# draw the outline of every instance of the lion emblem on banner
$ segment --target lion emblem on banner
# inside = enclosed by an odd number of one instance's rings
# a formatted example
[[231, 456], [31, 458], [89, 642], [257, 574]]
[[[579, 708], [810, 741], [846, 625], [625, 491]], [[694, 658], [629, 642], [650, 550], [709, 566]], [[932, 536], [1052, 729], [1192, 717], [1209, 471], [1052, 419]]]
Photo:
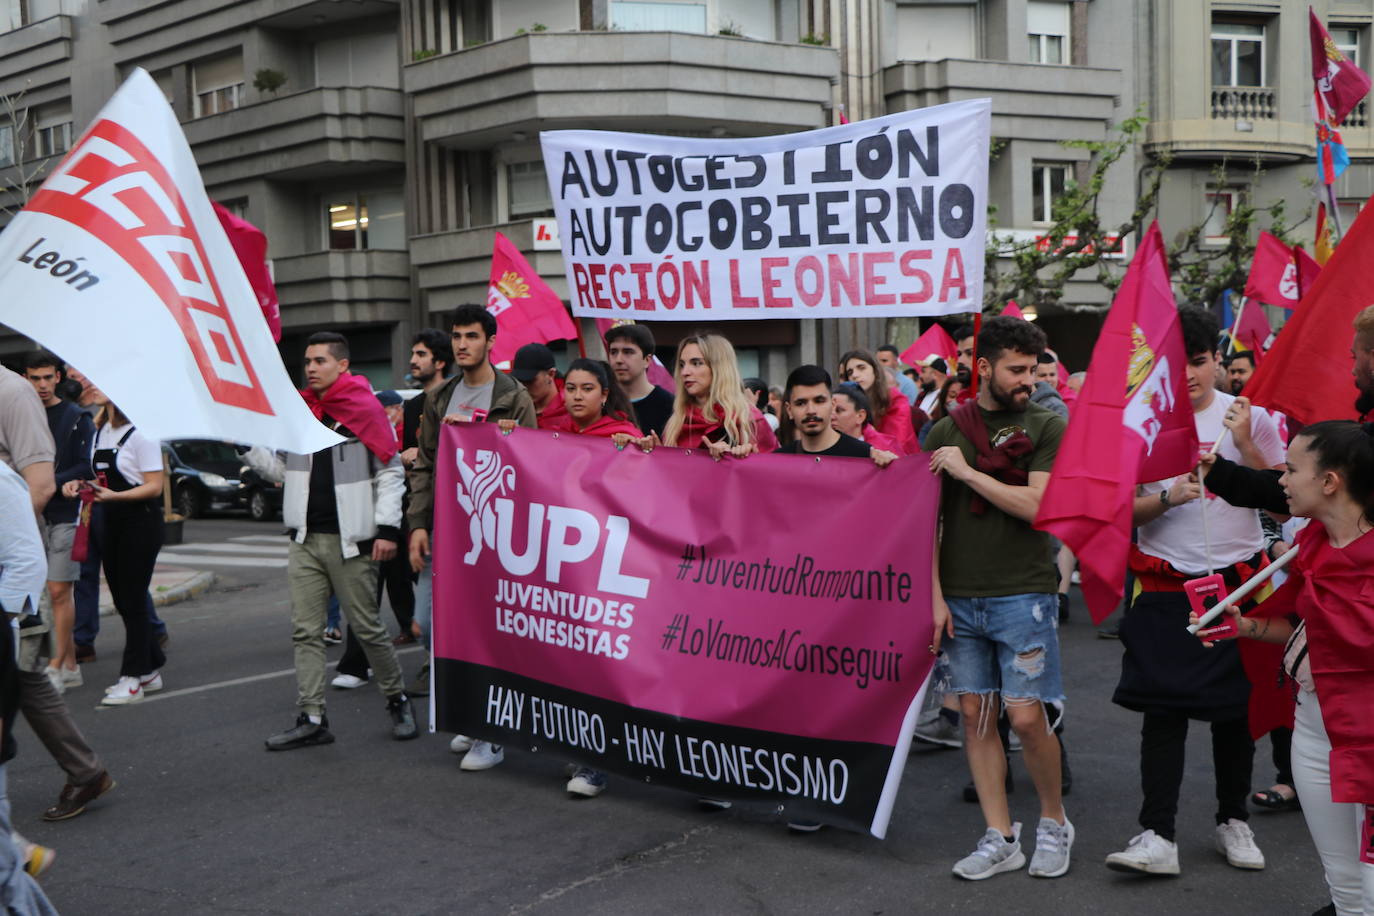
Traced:
[[456, 464], [460, 478], [456, 494], [459, 505], [469, 516], [469, 531], [471, 546], [464, 558], [466, 564], [475, 565], [484, 545], [495, 549], [497, 521], [493, 501], [498, 496], [503, 496], [515, 486], [516, 470], [505, 464], [499, 454], [490, 450], [478, 450], [475, 455], [475, 466], [469, 466], [465, 460], [465, 450], [460, 448], [456, 450]]
[[1124, 424], [1135, 430], [1145, 442], [1147, 455], [1152, 453], [1154, 445], [1164, 426], [1164, 419], [1172, 411], [1174, 398], [1171, 383], [1170, 367], [1167, 358], [1157, 357], [1144, 332], [1138, 325], [1133, 325], [1132, 340], [1132, 353], [1128, 370]]

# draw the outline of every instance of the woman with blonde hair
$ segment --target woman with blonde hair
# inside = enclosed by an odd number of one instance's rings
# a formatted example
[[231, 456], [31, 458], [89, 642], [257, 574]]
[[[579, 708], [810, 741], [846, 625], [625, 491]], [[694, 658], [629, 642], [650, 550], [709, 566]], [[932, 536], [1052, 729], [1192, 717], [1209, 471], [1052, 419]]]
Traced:
[[663, 445], [697, 449], [705, 444], [717, 458], [729, 453], [739, 458], [755, 452], [769, 452], [777, 449], [777, 439], [762, 413], [754, 407], [744, 389], [734, 349], [727, 339], [715, 333], [702, 333], [686, 337], [678, 346], [675, 375], [677, 389], [673, 413], [664, 429]]
[[911, 421], [911, 406], [899, 391], [894, 398], [887, 380], [887, 371], [870, 352], [862, 350], [850, 350], [839, 359], [838, 374], [840, 380], [857, 384], [869, 398], [872, 411], [870, 419], [876, 429], [896, 442], [898, 454], [905, 455], [915, 454], [920, 449]]

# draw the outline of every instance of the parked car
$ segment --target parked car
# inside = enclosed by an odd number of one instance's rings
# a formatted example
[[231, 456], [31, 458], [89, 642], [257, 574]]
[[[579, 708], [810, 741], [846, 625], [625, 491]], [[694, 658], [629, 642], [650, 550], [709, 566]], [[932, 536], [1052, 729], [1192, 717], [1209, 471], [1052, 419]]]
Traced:
[[250, 518], [256, 521], [269, 521], [279, 517], [282, 508], [283, 486], [281, 482], [269, 482], [251, 467], [244, 465], [240, 473], [240, 481], [245, 493], [245, 504]]
[[209, 511], [242, 509], [246, 507], [247, 496], [241, 480], [242, 459], [232, 444], [214, 440], [177, 440], [162, 443], [168, 461], [173, 505], [176, 512], [187, 518], [195, 518]]

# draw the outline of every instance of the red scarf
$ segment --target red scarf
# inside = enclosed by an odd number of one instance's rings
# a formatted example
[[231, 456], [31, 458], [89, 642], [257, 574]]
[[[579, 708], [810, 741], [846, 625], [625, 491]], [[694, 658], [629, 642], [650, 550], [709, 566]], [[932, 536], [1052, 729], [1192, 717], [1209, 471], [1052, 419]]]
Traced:
[[[689, 408], [675, 443], [668, 443], [681, 448], [701, 448], [708, 434], [722, 427], [722, 421], [708, 422], [699, 406], [693, 403]], [[759, 453], [772, 452], [778, 448], [777, 438], [761, 412], [751, 406], [751, 419], [754, 425], [754, 439]], [[714, 412], [723, 418], [724, 409], [717, 404]]]
[[397, 438], [393, 427], [365, 377], [344, 371], [332, 385], [320, 395], [308, 388], [299, 392], [317, 420], [327, 415], [355, 436], [385, 465], [398, 453]]
[[636, 439], [643, 437], [641, 431], [631, 423], [618, 416], [603, 415], [584, 428], [579, 428], [573, 418], [565, 412], [555, 424], [542, 428], [552, 431], [609, 438], [619, 433], [625, 433]]
[[[994, 448], [991, 446], [981, 409], [975, 400], [958, 405], [949, 415], [959, 430], [973, 445], [978, 452], [975, 468], [1008, 485], [1026, 485], [1029, 473], [1014, 465], [1016, 460], [1034, 451], [1034, 444], [1023, 431], [1019, 431]], [[973, 491], [969, 510], [977, 516], [986, 512], [987, 503], [979, 494]]]

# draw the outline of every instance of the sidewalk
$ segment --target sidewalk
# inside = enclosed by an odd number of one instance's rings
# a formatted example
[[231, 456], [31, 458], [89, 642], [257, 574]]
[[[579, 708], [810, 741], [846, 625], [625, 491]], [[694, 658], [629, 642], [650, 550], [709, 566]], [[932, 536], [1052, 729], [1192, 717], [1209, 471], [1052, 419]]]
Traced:
[[[213, 572], [159, 564], [155, 568], [149, 589], [155, 606], [160, 607], [187, 600], [203, 592], [216, 582], [216, 578]], [[115, 611], [108, 587], [102, 574], [100, 590], [100, 616], [113, 616]]]

